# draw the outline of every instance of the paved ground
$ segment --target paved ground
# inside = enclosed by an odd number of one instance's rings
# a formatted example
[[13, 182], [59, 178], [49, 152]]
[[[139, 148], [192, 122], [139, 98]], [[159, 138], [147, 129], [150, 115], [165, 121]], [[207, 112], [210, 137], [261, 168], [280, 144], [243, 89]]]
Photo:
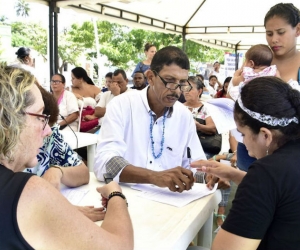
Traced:
[[[236, 192], [237, 186], [237, 185], [233, 183], [232, 186], [230, 195], [228, 204], [226, 208], [226, 215], [228, 215], [230, 209], [232, 204], [232, 202], [234, 198]], [[213, 231], [212, 230], [213, 240], [216, 234], [214, 232], [217, 228], [216, 219], [216, 217], [214, 217]]]

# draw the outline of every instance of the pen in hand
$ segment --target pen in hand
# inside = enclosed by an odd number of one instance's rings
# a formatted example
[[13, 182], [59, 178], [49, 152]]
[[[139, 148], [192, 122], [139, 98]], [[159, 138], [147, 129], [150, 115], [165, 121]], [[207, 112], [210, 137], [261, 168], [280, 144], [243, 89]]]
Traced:
[[189, 161], [189, 166], [191, 170], [191, 151], [189, 147], [187, 147], [187, 157]]

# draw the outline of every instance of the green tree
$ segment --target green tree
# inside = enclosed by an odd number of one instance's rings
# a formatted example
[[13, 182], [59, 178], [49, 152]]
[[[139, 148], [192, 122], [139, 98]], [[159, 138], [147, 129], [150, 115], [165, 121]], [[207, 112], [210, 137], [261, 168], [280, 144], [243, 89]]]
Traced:
[[30, 8], [28, 3], [23, 0], [18, 0], [15, 6], [15, 8], [17, 16], [27, 17], [29, 16]]
[[211, 63], [215, 61], [219, 61], [220, 63], [224, 63], [224, 57], [225, 51], [220, 49], [211, 48], [207, 46], [199, 44], [193, 41], [187, 40], [186, 48], [186, 52], [191, 62], [191, 72], [196, 73], [198, 72], [199, 65], [201, 62], [206, 63]]
[[[129, 67], [128, 63], [131, 59], [132, 55], [136, 53], [136, 48], [132, 44], [128, 43], [130, 34], [127, 27], [105, 21], [97, 22], [98, 35], [100, 47], [100, 53], [107, 56], [110, 65], [126, 69]], [[73, 24], [69, 32], [72, 41], [77, 43], [81, 43], [84, 48], [89, 49], [89, 53], [86, 54], [90, 58], [96, 58], [96, 51], [94, 30], [92, 22], [85, 22], [82, 24]]]
[[11, 24], [12, 40], [12, 46], [15, 47], [23, 47], [21, 46], [29, 47], [35, 50], [43, 57], [46, 62], [47, 58], [46, 59], [47, 52], [47, 30], [41, 27], [38, 23], [34, 23], [14, 22]]
[[[15, 22], [11, 24], [12, 30], [12, 47], [20, 47], [22, 46], [29, 47], [35, 50], [47, 61], [47, 30], [42, 27], [36, 23], [31, 23]], [[83, 44], [78, 42], [74, 42], [71, 38], [72, 36], [67, 32], [60, 32], [58, 39], [58, 55], [60, 59], [59, 71], [62, 72], [65, 63], [77, 64], [78, 57], [85, 51]]]
[[71, 39], [71, 35], [68, 33], [61, 33], [60, 35], [59, 33], [58, 44], [58, 55], [60, 59], [61, 62], [58, 69], [61, 74], [63, 72], [63, 68], [66, 63], [69, 63], [75, 65], [79, 62], [78, 61], [79, 57], [84, 53], [85, 49], [82, 45], [82, 43], [76, 42], [75, 42]]
[[1, 17], [0, 15], [0, 25], [9, 25], [8, 18], [6, 16], [2, 15]]

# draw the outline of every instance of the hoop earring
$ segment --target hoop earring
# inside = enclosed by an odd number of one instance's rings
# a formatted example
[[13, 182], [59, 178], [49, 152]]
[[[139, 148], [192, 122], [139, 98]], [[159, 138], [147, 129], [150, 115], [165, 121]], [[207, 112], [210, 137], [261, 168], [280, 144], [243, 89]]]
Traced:
[[266, 156], [268, 156], [269, 152], [269, 148], [267, 148], [266, 152]]

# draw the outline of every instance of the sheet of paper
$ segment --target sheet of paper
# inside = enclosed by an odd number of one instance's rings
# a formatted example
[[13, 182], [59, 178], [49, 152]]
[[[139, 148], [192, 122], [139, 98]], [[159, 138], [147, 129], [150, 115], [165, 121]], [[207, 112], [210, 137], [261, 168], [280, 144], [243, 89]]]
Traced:
[[217, 186], [216, 184], [213, 190], [209, 190], [206, 186], [205, 184], [195, 183], [192, 188], [191, 190], [180, 193], [170, 191], [168, 188], [161, 188], [153, 185], [147, 184], [137, 184], [132, 186], [132, 188], [138, 190], [143, 191], [138, 195], [141, 197], [155, 201], [171, 205], [178, 207], [182, 207], [186, 205], [195, 200], [215, 192], [216, 188], [217, 190]]
[[84, 190], [81, 189], [79, 190], [75, 188], [71, 188], [63, 187], [60, 191], [63, 196], [67, 198], [70, 203], [74, 205], [78, 205], [83, 198], [89, 191], [88, 189]]
[[[231, 106], [231, 105], [233, 101], [231, 100], [232, 102], [223, 102], [224, 106], [221, 105], [222, 103], [220, 105], [216, 105], [216, 103], [211, 103], [207, 102], [205, 105], [208, 109], [211, 116], [216, 126], [216, 128], [219, 134], [221, 134], [237, 127], [236, 126], [234, 119], [233, 112], [233, 106]], [[226, 99], [230, 100], [231, 99], [225, 98], [217, 98], [220, 99]]]
[[207, 100], [207, 103], [209, 103], [217, 107], [231, 111], [235, 110], [234, 109], [235, 102], [232, 99], [228, 98], [215, 98]]

